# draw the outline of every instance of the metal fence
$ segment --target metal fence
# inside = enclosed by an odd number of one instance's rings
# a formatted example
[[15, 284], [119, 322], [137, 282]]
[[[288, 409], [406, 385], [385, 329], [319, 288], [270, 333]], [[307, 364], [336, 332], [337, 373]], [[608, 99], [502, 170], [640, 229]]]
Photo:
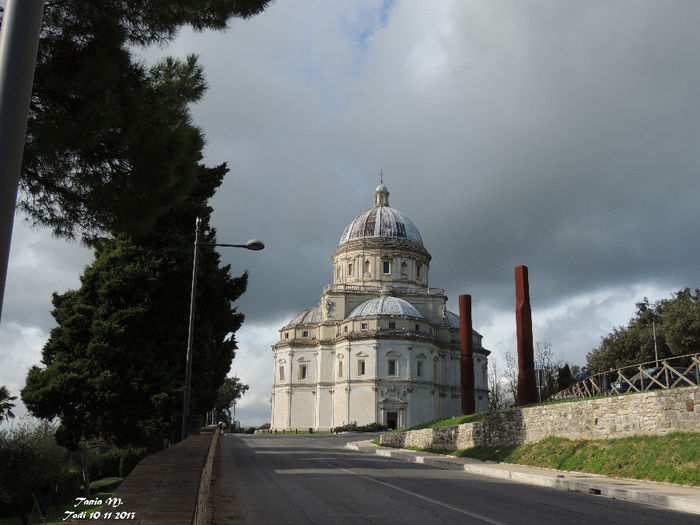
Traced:
[[700, 353], [677, 356], [620, 368], [586, 377], [568, 388], [553, 395], [550, 399], [559, 399], [601, 396], [633, 392], [638, 392], [687, 386], [700, 386]]

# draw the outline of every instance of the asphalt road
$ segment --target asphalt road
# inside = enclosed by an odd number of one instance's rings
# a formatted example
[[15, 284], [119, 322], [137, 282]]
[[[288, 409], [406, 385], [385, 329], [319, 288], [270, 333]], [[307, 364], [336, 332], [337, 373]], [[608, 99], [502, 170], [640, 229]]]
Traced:
[[368, 439], [366, 434], [283, 436], [263, 436], [225, 434], [220, 441], [215, 463], [211, 499], [213, 523], [219, 525], [231, 523], [266, 524], [355, 524], [359, 523], [382, 524], [400, 523], [441, 524], [605, 524], [698, 524], [697, 516], [639, 504], [476, 476], [457, 470], [446, 470], [342, 449], [346, 442]]

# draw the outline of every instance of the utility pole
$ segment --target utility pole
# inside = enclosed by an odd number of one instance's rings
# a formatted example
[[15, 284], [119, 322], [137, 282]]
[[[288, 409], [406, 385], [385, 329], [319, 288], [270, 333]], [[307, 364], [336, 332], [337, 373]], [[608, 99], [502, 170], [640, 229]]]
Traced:
[[2, 314], [2, 308], [12, 233], [18, 183], [21, 169], [27, 122], [43, 12], [43, 0], [7, 0], [0, 32], [0, 319]]

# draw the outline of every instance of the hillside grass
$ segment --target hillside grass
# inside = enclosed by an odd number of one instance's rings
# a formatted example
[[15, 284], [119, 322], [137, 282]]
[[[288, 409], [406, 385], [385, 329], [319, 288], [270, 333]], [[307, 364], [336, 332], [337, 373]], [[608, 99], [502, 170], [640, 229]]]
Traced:
[[477, 459], [556, 469], [593, 473], [609, 476], [700, 486], [700, 433], [677, 433], [660, 436], [635, 436], [615, 439], [573, 440], [551, 436], [536, 443], [513, 446], [479, 446], [469, 449], [452, 451], [432, 449], [420, 449], [424, 451]]
[[487, 412], [481, 412], [483, 413], [470, 414], [447, 419], [438, 420], [426, 422], [410, 427], [398, 429], [392, 432], [403, 432], [428, 428], [438, 428], [485, 420]]

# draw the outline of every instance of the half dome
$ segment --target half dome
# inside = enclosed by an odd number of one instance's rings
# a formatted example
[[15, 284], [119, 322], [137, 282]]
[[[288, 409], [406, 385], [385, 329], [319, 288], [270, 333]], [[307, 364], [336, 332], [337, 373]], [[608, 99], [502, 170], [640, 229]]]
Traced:
[[304, 324], [318, 324], [321, 320], [321, 315], [320, 306], [309, 308], [304, 310], [294, 317], [286, 326], [294, 326]]
[[405, 300], [396, 297], [388, 296], [379, 297], [371, 299], [362, 303], [352, 310], [348, 318], [382, 315], [401, 316], [413, 317], [422, 319], [423, 317], [419, 311], [415, 307]]
[[450, 311], [446, 312], [449, 325], [451, 328], [455, 328], [459, 329], [460, 327], [460, 319], [459, 315]]

